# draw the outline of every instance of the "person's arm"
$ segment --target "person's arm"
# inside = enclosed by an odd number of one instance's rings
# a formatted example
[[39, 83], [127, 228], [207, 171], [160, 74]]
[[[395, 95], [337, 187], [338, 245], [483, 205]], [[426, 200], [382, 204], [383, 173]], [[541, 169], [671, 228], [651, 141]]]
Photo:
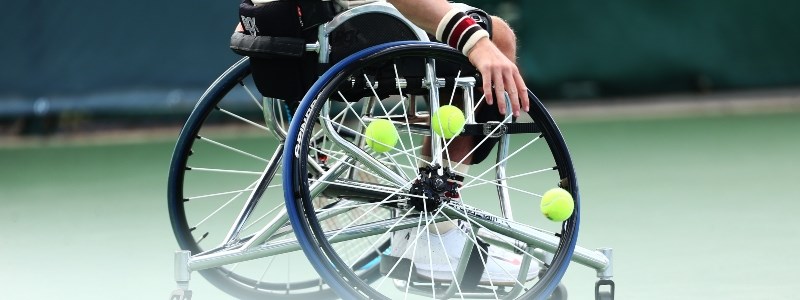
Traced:
[[[511, 100], [513, 114], [518, 117], [520, 108], [525, 111], [529, 111], [529, 101], [526, 87], [516, 65], [498, 50], [488, 38], [481, 38], [466, 54], [471, 62], [483, 76], [483, 88], [487, 103], [491, 105], [494, 101], [491, 91], [493, 82], [495, 90], [495, 95], [503, 95], [504, 90], [508, 92]], [[446, 0], [387, 0], [394, 6], [407, 18], [413, 23], [429, 33], [435, 35], [439, 24], [452, 7]], [[502, 100], [497, 103], [501, 114], [505, 114], [507, 104]]]

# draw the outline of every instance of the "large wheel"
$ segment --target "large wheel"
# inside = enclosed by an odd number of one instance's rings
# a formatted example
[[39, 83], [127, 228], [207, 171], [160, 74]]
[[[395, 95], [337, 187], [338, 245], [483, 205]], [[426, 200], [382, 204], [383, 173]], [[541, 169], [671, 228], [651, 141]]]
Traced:
[[[401, 42], [371, 47], [347, 58], [334, 66], [317, 81], [300, 105], [290, 127], [284, 152], [284, 182], [286, 205], [300, 245], [319, 274], [345, 299], [454, 298], [496, 298], [545, 299], [556, 289], [569, 263], [576, 243], [580, 209], [577, 181], [566, 145], [556, 125], [540, 101], [530, 91], [531, 107], [529, 115], [516, 119], [500, 117], [499, 123], [478, 119], [479, 123], [466, 126], [460, 140], [473, 139], [469, 152], [474, 159], [482, 151], [490, 151], [488, 158], [465, 169], [449, 144], [454, 140], [441, 139], [431, 131], [429, 117], [441, 105], [452, 103], [476, 111], [497, 109], [479, 99], [470, 101], [471, 81], [479, 78], [475, 69], [458, 51], [437, 43]], [[544, 192], [559, 185], [574, 196], [575, 211], [569, 219], [558, 223], [547, 220], [539, 211], [539, 201]], [[398, 131], [399, 138], [389, 151], [379, 152], [369, 146], [364, 132], [369, 123], [379, 119], [390, 120]], [[380, 263], [382, 278], [373, 282], [361, 280], [353, 268], [363, 257], [382, 252]], [[353, 207], [360, 209], [353, 221], [335, 226], [326, 225], [325, 220], [342, 211], [352, 212]], [[353, 204], [339, 209], [321, 209], [315, 204], [321, 197], [345, 200]], [[309, 176], [308, 158], [325, 157], [328, 166], [323, 173]], [[353, 250], [340, 244], [369, 238], [368, 247]], [[437, 142], [442, 144], [441, 158], [436, 156]], [[423, 145], [434, 148], [422, 157]], [[388, 240], [391, 245], [388, 249], [382, 248]], [[321, 134], [325, 142], [319, 143]]]
[[[280, 222], [284, 203], [280, 168], [283, 137], [291, 116], [290, 111], [282, 101], [262, 98], [252, 82], [249, 60], [245, 58], [233, 65], [212, 84], [198, 102], [181, 132], [172, 157], [168, 181], [168, 202], [171, 224], [180, 248], [191, 251], [193, 255], [222, 253], [239, 250], [271, 222], [274, 233], [256, 246], [280, 245], [281, 241], [297, 245], [287, 220]], [[198, 271], [210, 282], [222, 291], [241, 299], [298, 299], [329, 298], [335, 295], [322, 281], [296, 246], [292, 252], [241, 261]], [[369, 274], [377, 274], [375, 266], [370, 273], [366, 260], [362, 265], [361, 278], [368, 280]], [[339, 203], [329, 200], [316, 203], [322, 206], [334, 206]]]

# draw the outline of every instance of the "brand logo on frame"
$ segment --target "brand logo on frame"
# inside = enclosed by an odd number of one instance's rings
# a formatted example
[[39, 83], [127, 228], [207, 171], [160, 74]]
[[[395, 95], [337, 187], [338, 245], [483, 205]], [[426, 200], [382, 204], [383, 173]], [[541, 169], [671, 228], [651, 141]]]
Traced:
[[242, 20], [242, 24], [245, 30], [249, 32], [250, 35], [256, 35], [259, 31], [256, 25], [256, 21], [254, 17], [244, 17], [243, 15]]

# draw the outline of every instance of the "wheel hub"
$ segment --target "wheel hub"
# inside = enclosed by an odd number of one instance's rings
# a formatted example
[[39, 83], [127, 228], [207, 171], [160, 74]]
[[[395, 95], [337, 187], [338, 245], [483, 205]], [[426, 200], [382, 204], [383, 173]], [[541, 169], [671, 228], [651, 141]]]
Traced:
[[448, 168], [444, 168], [441, 176], [437, 171], [443, 167], [437, 164], [432, 166], [427, 166], [419, 169], [419, 176], [410, 189], [410, 193], [420, 197], [413, 197], [409, 200], [408, 204], [420, 212], [432, 212], [438, 209], [442, 203], [453, 200], [447, 195], [456, 195], [458, 186], [455, 182], [450, 180], [456, 177]]

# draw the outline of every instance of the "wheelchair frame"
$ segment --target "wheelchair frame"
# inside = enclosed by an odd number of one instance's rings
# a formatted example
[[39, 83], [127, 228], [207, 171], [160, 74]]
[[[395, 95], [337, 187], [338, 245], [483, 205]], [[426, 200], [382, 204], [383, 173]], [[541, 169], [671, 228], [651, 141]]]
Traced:
[[[283, 143], [287, 137], [287, 133], [275, 115], [283, 112], [278, 107], [280, 100], [263, 97], [265, 127], [280, 140], [280, 145], [269, 161], [258, 182], [221, 245], [205, 252], [193, 255], [188, 251], [176, 251], [174, 269], [178, 289], [172, 293], [171, 299], [192, 299], [189, 284], [192, 272], [210, 268], [219, 267], [243, 261], [301, 250], [298, 240], [284, 240], [279, 238], [293, 232], [285, 229], [290, 220], [285, 207], [265, 226], [255, 234], [245, 237], [239, 237], [241, 229], [282, 162]], [[442, 212], [450, 219], [467, 219], [462, 211], [471, 211], [481, 217], [472, 219], [480, 226], [513, 238], [533, 247], [529, 246], [524, 250], [544, 262], [552, 261], [552, 253], [558, 247], [559, 239], [524, 224], [506, 220], [513, 219], [507, 202], [502, 207], [503, 219], [463, 205], [463, 210], [446, 209]], [[317, 43], [306, 45], [306, 51], [319, 53], [319, 63], [328, 63], [330, 51], [328, 35], [336, 28], [351, 17], [367, 13], [386, 13], [404, 21], [417, 35], [421, 41], [428, 41], [427, 33], [410, 23], [391, 5], [377, 3], [362, 6], [343, 12], [326, 24], [320, 25]], [[351, 152], [351, 161], [334, 164], [327, 173], [322, 171], [322, 166], [309, 161], [310, 167], [326, 175], [311, 187], [313, 194], [325, 189], [325, 183], [339, 173], [329, 171], [340, 169], [347, 164], [359, 163], [390, 180], [402, 185], [409, 178], [402, 178], [369, 155], [345, 141], [336, 139], [339, 134], [331, 134], [334, 142]], [[609, 247], [591, 250], [576, 245], [571, 261], [597, 270], [598, 279], [595, 289], [598, 299], [602, 293], [601, 287], [610, 285], [612, 300], [614, 291], [612, 260], [612, 251]], [[429, 99], [432, 110], [439, 107], [438, 87], [443, 84], [444, 79], [437, 78], [433, 72], [435, 62], [430, 59], [426, 62], [426, 84], [429, 88]], [[337, 242], [379, 233], [382, 227], [396, 221], [392, 219], [340, 233]], [[457, 79], [456, 85], [464, 91], [465, 111], [472, 111], [474, 78], [466, 77]], [[434, 162], [441, 164], [443, 159], [441, 152], [443, 146], [439, 139], [433, 139], [432, 150]], [[337, 131], [330, 122], [325, 122], [322, 127], [328, 134]], [[243, 58], [229, 69], [226, 73], [247, 63], [249, 58]], [[499, 163], [497, 167], [498, 178], [503, 178], [505, 166]], [[476, 124], [473, 114], [466, 114], [466, 124]], [[416, 224], [410, 222], [394, 227], [398, 230], [412, 227]], [[509, 140], [501, 139], [499, 149], [504, 149]], [[502, 195], [508, 192], [498, 185], [498, 193]], [[459, 276], [463, 275], [466, 268], [459, 266]], [[481, 236], [491, 243], [492, 236]], [[473, 247], [468, 241], [466, 247]], [[516, 252], [522, 249], [508, 249]], [[500, 128], [496, 127], [492, 133]]]

